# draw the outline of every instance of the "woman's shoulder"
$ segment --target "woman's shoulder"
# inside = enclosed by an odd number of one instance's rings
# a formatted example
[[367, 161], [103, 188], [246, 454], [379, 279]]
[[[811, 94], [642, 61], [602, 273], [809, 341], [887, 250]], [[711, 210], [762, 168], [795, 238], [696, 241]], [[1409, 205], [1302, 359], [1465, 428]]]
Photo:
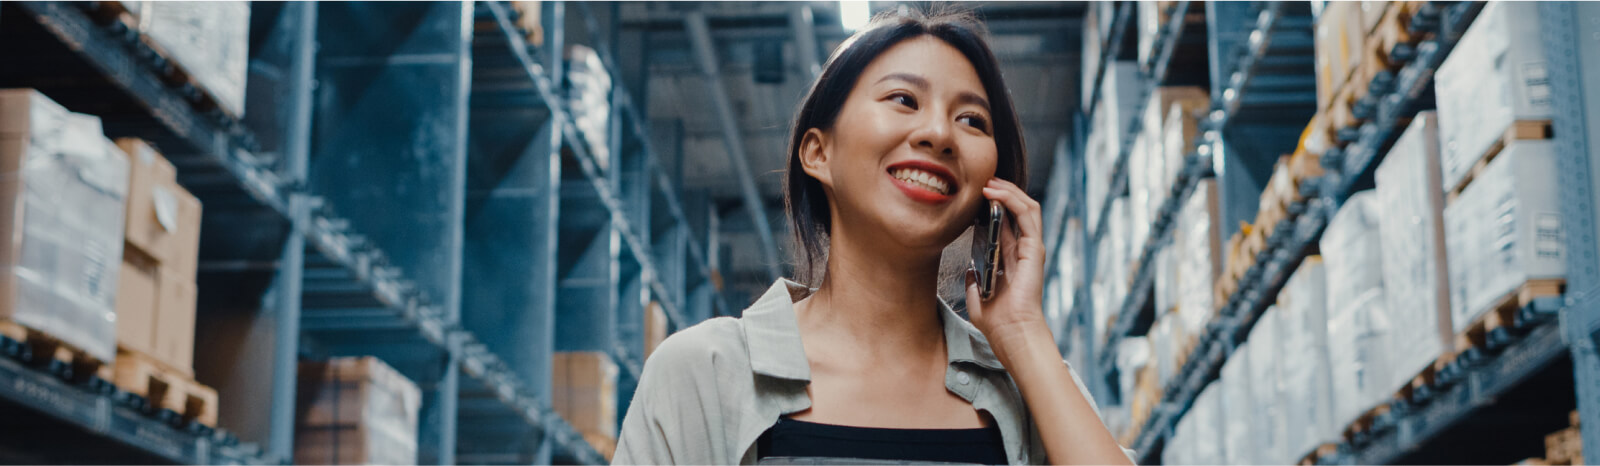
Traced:
[[658, 345], [645, 361], [645, 377], [653, 373], [690, 375], [688, 374], [705, 375], [742, 366], [748, 368], [748, 352], [742, 327], [738, 319], [731, 317], [715, 317], [671, 334]]

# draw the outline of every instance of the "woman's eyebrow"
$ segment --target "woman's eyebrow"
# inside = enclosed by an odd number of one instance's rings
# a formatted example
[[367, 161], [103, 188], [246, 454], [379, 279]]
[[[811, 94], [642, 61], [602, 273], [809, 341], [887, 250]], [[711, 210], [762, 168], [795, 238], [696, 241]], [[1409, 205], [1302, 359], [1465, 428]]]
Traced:
[[975, 93], [967, 91], [959, 93], [956, 97], [956, 102], [962, 104], [972, 104], [982, 107], [986, 111], [992, 111], [989, 102], [983, 97]]
[[891, 73], [879, 79], [876, 83], [881, 83], [885, 81], [894, 80], [899, 80], [907, 82], [920, 90], [925, 91], [931, 87], [929, 80], [921, 76], [915, 74], [900, 72], [902, 73]]

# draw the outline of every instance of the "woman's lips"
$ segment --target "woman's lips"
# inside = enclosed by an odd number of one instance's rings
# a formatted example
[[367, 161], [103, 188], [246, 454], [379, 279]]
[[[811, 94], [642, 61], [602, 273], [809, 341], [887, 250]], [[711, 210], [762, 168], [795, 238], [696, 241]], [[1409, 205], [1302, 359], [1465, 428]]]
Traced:
[[925, 203], [934, 204], [939, 204], [947, 202], [953, 199], [953, 196], [936, 192], [928, 189], [920, 185], [911, 183], [900, 179], [886, 172], [885, 176], [889, 178], [901, 191], [914, 200]]

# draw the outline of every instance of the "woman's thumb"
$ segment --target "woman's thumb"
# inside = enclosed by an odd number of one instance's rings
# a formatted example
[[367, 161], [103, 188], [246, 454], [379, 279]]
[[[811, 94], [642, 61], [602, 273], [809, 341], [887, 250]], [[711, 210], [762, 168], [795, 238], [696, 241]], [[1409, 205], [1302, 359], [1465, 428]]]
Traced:
[[977, 282], [976, 271], [970, 268], [964, 273], [966, 288], [966, 298], [967, 310], [969, 317], [975, 319], [980, 316], [982, 311], [981, 307], [982, 303], [981, 293]]

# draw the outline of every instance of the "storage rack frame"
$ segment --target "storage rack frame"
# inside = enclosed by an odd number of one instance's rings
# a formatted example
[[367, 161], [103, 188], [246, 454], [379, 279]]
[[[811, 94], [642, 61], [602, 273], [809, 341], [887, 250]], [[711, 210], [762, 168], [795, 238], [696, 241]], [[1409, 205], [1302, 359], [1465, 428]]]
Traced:
[[[1590, 135], [1600, 134], [1600, 115], [1585, 115], [1586, 108], [1599, 108], [1600, 94], [1583, 86], [1584, 78], [1600, 75], [1600, 53], [1579, 43], [1600, 29], [1585, 18], [1600, 17], [1600, 9], [1582, 3], [1548, 2], [1540, 4], [1544, 45], [1547, 49], [1555, 114], [1554, 131], [1560, 163], [1569, 282], [1565, 297], [1539, 299], [1520, 311], [1515, 325], [1494, 333], [1487, 347], [1468, 350], [1409, 402], [1393, 401], [1389, 412], [1376, 418], [1372, 428], [1339, 446], [1338, 454], [1319, 458], [1320, 463], [1375, 464], [1395, 462], [1421, 443], [1440, 435], [1565, 353], [1572, 357], [1578, 407], [1583, 427], [1600, 425], [1600, 289], [1600, 255], [1596, 251], [1596, 207], [1600, 190], [1592, 164]], [[1411, 54], [1398, 72], [1382, 75], [1369, 84], [1370, 96], [1356, 105], [1369, 121], [1335, 135], [1350, 144], [1323, 157], [1329, 176], [1307, 183], [1305, 202], [1290, 207], [1299, 217], [1280, 223], [1235, 292], [1208, 325], [1196, 349], [1164, 391], [1162, 399], [1132, 445], [1140, 463], [1152, 463], [1203, 387], [1218, 377], [1222, 365], [1287, 280], [1362, 176], [1369, 176], [1383, 152], [1403, 128], [1400, 124], [1416, 111], [1440, 64], [1483, 6], [1483, 2], [1430, 2], [1418, 26], [1432, 29], [1434, 36], [1399, 54]], [[1094, 330], [1059, 333], [1080, 339], [1062, 342], [1061, 346], [1090, 354], [1090, 387], [1102, 401], [1116, 399], [1109, 386], [1116, 358], [1116, 340], [1148, 331], [1154, 312], [1148, 305], [1154, 252], [1165, 246], [1175, 200], [1186, 198], [1195, 180], [1226, 171], [1197, 169], [1196, 164], [1225, 165], [1212, 157], [1234, 152], [1226, 131], [1253, 91], [1252, 82], [1265, 79], [1273, 86], [1295, 87], [1291, 77], [1263, 75], [1256, 65], [1264, 60], [1282, 59], [1283, 47], [1272, 51], [1273, 44], [1291, 36], [1290, 54], [1307, 54], [1301, 35], [1311, 26], [1300, 18], [1288, 25], [1283, 3], [1264, 2], [1258, 9], [1246, 4], [1208, 4], [1207, 22], [1211, 51], [1213, 112], [1203, 124], [1203, 137], [1153, 222], [1146, 244], [1138, 246], [1137, 273], [1103, 345], [1094, 345]], [[1126, 143], [1112, 171], [1112, 188], [1104, 206], [1086, 206], [1079, 202], [1081, 183], [1052, 189], [1047, 211], [1086, 213], [1086, 209], [1100, 208], [1102, 225], [1111, 200], [1126, 190]], [[1249, 219], [1254, 210], [1254, 196], [1231, 195], [1223, 188], [1223, 219]], [[1091, 325], [1089, 278], [1076, 291], [1070, 326]], [[1104, 227], [1085, 228], [1086, 277], [1093, 277], [1095, 251]], [[1585, 451], [1600, 451], [1600, 428], [1582, 428]], [[1114, 33], [1100, 58], [1103, 67], [1116, 58], [1122, 35]], [[1163, 77], [1145, 72], [1139, 107]], [[1154, 64], [1141, 63], [1141, 70], [1159, 69], [1171, 56], [1158, 54]], [[1163, 28], [1157, 50], [1170, 50], [1173, 37]], [[1048, 237], [1055, 252], [1062, 239], [1059, 234]], [[1080, 163], [1068, 179], [1083, 180]], [[1121, 19], [1132, 5], [1124, 2], [1117, 11]], [[1224, 183], [1239, 184], [1238, 178], [1222, 177]]]
[[[239, 120], [203, 106], [193, 86], [162, 81], [163, 60], [122, 23], [97, 17], [94, 3], [14, 2], [13, 12], [40, 26], [143, 110], [139, 116], [106, 123], [107, 134], [152, 139], [180, 169], [180, 182], [206, 204], [201, 275], [203, 323], [212, 315], [216, 338], [239, 338], [248, 350], [215, 385], [236, 398], [224, 404], [226, 425], [265, 443], [263, 448], [193, 424], [172, 428], [118, 403], [114, 388], [78, 386], [11, 360], [0, 361], [0, 374], [11, 380], [0, 395], [162, 461], [191, 464], [284, 463], [292, 458], [297, 360], [342, 355], [378, 355], [425, 389], [418, 459], [426, 463], [601, 463], [604, 459], [550, 406], [550, 355], [555, 350], [603, 351], [622, 369], [617, 388], [619, 420], [643, 368], [642, 319], [647, 298], [661, 306], [671, 328], [682, 328], [730, 309], [712, 281], [715, 265], [706, 261], [716, 232], [703, 232], [707, 205], [686, 205], [665, 171], [611, 53], [603, 14], [582, 3], [570, 22], [565, 2], [542, 2], [544, 46], [529, 46], [511, 8], [503, 2], [437, 2], [382, 11], [308, 1], [254, 9], [273, 29], [252, 54], [251, 92], [264, 85], [275, 104], [251, 98], [250, 119]], [[422, 244], [393, 229], [363, 230], [380, 211], [327, 181], [314, 178], [346, 152], [367, 155], [369, 173], [395, 180], [434, 176], [443, 195], [438, 220]], [[611, 133], [603, 136], [612, 158], [598, 161], [575, 125], [564, 92], [562, 51], [569, 36], [588, 36], [614, 84], [607, 92]], [[376, 157], [359, 146], [389, 144], [378, 135], [333, 133], [317, 124], [351, 122], [405, 128], [444, 128], [410, 164]], [[381, 97], [430, 111], [399, 117], [330, 97], [329, 92], [387, 92]], [[399, 67], [432, 70], [448, 90], [425, 99], [405, 94]], [[340, 13], [394, 20], [375, 37], [352, 37], [332, 23]], [[525, 141], [494, 140], [497, 118], [519, 114], [540, 131]], [[533, 255], [501, 283], [486, 284], [483, 271], [501, 272], [490, 253], [507, 250]], [[364, 40], [420, 46], [379, 55], [337, 54], [325, 48]], [[245, 311], [211, 309], [212, 305], [243, 289], [260, 300]], [[470, 212], [521, 212], [509, 226], [474, 224]], [[521, 320], [502, 322], [495, 305], [512, 308]], [[228, 285], [242, 276], [266, 282], [255, 288]], [[392, 196], [404, 195], [401, 185], [367, 186]], [[431, 248], [440, 252], [422, 259], [417, 251]], [[514, 290], [485, 297], [481, 290]]]

